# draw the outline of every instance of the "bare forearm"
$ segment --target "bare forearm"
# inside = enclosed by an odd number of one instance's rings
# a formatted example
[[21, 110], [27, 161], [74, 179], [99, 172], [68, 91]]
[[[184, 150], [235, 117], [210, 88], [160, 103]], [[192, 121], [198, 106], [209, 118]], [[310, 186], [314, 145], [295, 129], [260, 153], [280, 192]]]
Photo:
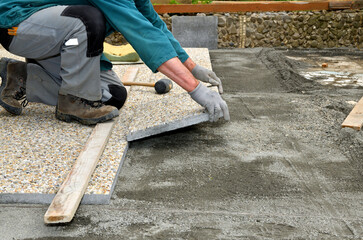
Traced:
[[[183, 64], [178, 58], [172, 58], [161, 65], [158, 69], [158, 71], [159, 71], [168, 77], [184, 89], [189, 92], [193, 91], [197, 86], [200, 83], [194, 77], [191, 73], [188, 67], [191, 67], [194, 62], [188, 62], [187, 65]], [[186, 61], [187, 62], [190, 58]]]
[[194, 68], [196, 65], [196, 63], [190, 58], [189, 58], [183, 63], [186, 68], [191, 72]]

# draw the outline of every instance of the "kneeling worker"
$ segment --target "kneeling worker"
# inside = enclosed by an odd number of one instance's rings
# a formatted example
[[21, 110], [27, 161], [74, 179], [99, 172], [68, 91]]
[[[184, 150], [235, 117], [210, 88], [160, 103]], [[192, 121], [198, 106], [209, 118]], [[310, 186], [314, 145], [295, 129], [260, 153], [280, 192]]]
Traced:
[[137, 52], [148, 67], [154, 72], [160, 71], [186, 90], [195, 101], [206, 108], [210, 116], [210, 121], [217, 121], [221, 114], [229, 121], [229, 114], [227, 105], [217, 92], [212, 91], [200, 83], [197, 79], [219, 87], [220, 92], [223, 92], [221, 81], [213, 72], [194, 63], [167, 29], [165, 24], [154, 10], [149, 0], [122, 1], [114, 0], [105, 1], [97, 0], [65, 0], [21, 1], [3, 0], [0, 4], [0, 42], [5, 49], [14, 54], [26, 58], [27, 62], [22, 62], [4, 58], [0, 62], [0, 75], [2, 79], [0, 90], [0, 105], [10, 112], [17, 115], [21, 114], [22, 106], [19, 101], [26, 97], [27, 101], [47, 104], [56, 106], [56, 117], [61, 120], [68, 121], [75, 120], [88, 125], [106, 121], [118, 116], [118, 110], [124, 105], [127, 95], [126, 90], [117, 76], [112, 70], [112, 65], [102, 54], [105, 36], [114, 31], [120, 31]]

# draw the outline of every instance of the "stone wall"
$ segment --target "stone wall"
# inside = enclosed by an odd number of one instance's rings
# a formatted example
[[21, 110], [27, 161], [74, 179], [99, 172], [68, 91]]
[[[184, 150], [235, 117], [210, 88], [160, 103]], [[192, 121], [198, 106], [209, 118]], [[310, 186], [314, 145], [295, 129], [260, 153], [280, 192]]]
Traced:
[[[363, 10], [324, 11], [273, 12], [259, 12], [208, 14], [218, 16], [218, 48], [224, 48], [278, 47], [297, 48], [323, 48], [350, 47], [363, 49]], [[107, 40], [113, 44], [122, 42], [120, 34], [115, 34]], [[168, 13], [160, 16], [166, 23], [169, 29], [171, 29], [171, 17]], [[200, 16], [206, 14], [196, 14]]]

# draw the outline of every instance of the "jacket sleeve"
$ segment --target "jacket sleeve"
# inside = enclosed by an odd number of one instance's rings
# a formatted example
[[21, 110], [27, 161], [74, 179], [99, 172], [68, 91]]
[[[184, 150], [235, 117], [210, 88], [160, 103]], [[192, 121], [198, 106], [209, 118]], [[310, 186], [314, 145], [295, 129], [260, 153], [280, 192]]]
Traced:
[[116, 30], [120, 32], [133, 47], [147, 66], [154, 72], [156, 72], [158, 67], [169, 59], [179, 56], [178, 55], [167, 35], [159, 28], [154, 26], [137, 8], [134, 1], [130, 0], [87, 0], [93, 5], [102, 11], [109, 24]]
[[179, 59], [183, 62], [185, 62], [189, 57], [187, 53], [185, 51], [181, 46], [179, 42], [175, 39], [171, 32], [167, 29], [165, 22], [161, 20], [159, 16], [154, 9], [152, 5], [150, 0], [134, 0], [137, 8], [142, 14], [145, 18], [147, 18], [152, 24], [154, 26], [160, 29], [168, 38], [170, 42], [173, 46], [178, 55]]

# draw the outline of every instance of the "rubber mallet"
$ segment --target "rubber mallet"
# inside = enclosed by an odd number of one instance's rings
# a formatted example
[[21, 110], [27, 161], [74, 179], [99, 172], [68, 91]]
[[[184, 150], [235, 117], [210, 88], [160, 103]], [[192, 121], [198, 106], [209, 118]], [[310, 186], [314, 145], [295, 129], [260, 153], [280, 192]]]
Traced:
[[134, 82], [122, 82], [124, 86], [139, 86], [154, 87], [155, 91], [159, 94], [164, 94], [170, 91], [171, 90], [173, 85], [171, 80], [167, 79], [160, 79], [156, 83], [152, 83]]

